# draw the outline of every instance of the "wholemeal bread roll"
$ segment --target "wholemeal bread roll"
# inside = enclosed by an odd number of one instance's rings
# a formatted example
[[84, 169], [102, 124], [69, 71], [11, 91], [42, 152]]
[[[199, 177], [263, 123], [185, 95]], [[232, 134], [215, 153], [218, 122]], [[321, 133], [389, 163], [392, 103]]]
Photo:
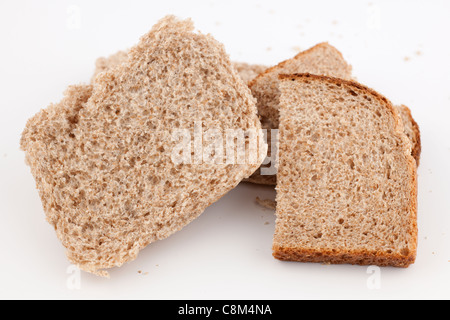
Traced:
[[415, 261], [417, 244], [417, 200], [416, 165], [411, 153], [411, 144], [404, 132], [398, 112], [387, 99], [370, 89], [354, 82], [333, 78], [304, 74], [281, 76], [280, 131], [279, 165], [277, 187], [276, 228], [273, 245], [273, 256], [281, 260], [406, 267]]
[[180, 144], [173, 135], [179, 128], [194, 133], [196, 123], [200, 123], [200, 130], [216, 129], [222, 132], [229, 130], [260, 132], [261, 127], [253, 97], [232, 66], [222, 45], [208, 35], [195, 33], [191, 20], [182, 21], [170, 16], [161, 20], [130, 50], [127, 61], [99, 74], [92, 85], [69, 87], [62, 101], [43, 110], [29, 120], [23, 133], [21, 143], [41, 197], [47, 219], [54, 227], [58, 237], [66, 248], [69, 260], [83, 270], [107, 277], [106, 269], [119, 266], [136, 258], [140, 250], [155, 241], [166, 238], [186, 225], [258, 168], [266, 153], [266, 146], [261, 145], [254, 160], [247, 157], [245, 162], [197, 161], [198, 144], [192, 151], [194, 160], [179, 163], [174, 160], [174, 152]]

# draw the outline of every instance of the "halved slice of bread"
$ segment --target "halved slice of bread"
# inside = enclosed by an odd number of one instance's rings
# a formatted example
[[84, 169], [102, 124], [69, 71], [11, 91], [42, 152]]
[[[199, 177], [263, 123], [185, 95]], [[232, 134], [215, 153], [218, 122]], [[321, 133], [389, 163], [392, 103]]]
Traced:
[[[185, 144], [176, 138], [179, 131], [196, 136], [196, 123], [206, 132], [210, 129], [223, 133], [229, 131], [259, 131], [261, 127], [254, 100], [246, 84], [240, 79], [222, 45], [208, 35], [195, 33], [191, 20], [182, 21], [170, 16], [163, 19], [132, 48], [125, 62], [96, 76], [95, 85], [70, 87], [61, 102], [41, 111], [28, 122], [22, 136], [21, 145], [36, 182], [48, 221], [54, 226], [58, 237], [66, 248], [69, 260], [83, 270], [105, 276], [105, 269], [119, 266], [136, 258], [140, 250], [155, 241], [166, 238], [198, 217], [204, 210], [253, 173], [260, 165], [266, 154], [266, 149], [263, 145], [254, 159], [247, 157], [239, 162], [219, 161], [205, 161], [205, 154], [194, 140], [193, 158], [186, 162], [175, 161], [179, 148], [191, 146], [191, 139]], [[203, 148], [210, 146], [203, 140]]]
[[417, 198], [416, 165], [411, 153], [411, 144], [405, 134], [398, 112], [387, 99], [363, 85], [335, 78], [304, 74], [281, 76], [280, 89], [282, 93], [280, 107], [279, 169], [277, 179], [277, 211], [276, 228], [273, 245], [273, 254], [276, 259], [294, 261], [406, 267], [415, 261], [417, 244]]

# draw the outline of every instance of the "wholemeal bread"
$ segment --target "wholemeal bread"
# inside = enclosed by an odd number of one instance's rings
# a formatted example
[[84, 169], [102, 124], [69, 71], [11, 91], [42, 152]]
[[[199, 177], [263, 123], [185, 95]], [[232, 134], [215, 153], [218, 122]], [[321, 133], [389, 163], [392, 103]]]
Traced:
[[233, 62], [233, 66], [234, 66], [238, 73], [245, 83], [249, 83], [260, 74], [269, 68], [267, 66], [255, 64], [251, 64], [240, 62]]
[[[270, 124], [264, 128], [269, 130], [278, 128], [278, 109], [280, 93], [278, 87], [278, 75], [283, 73], [287, 74], [304, 73], [337, 77], [346, 80], [352, 80], [351, 66], [344, 59], [341, 53], [335, 48], [327, 43], [321, 43], [289, 60], [283, 62], [272, 68], [269, 68], [251, 81], [249, 85], [252, 90], [252, 94], [257, 98], [257, 108], [263, 123]], [[405, 106], [398, 106], [398, 110], [401, 114], [407, 136], [411, 139], [413, 146], [412, 153], [418, 165], [420, 160], [420, 132], [417, 124], [412, 117], [410, 110]], [[244, 181], [258, 184], [269, 185], [276, 185], [276, 175], [261, 175], [261, 169], [258, 169], [252, 176]], [[268, 143], [268, 147], [269, 153], [272, 148], [271, 142], [269, 138]], [[276, 153], [272, 160], [276, 162]]]
[[98, 74], [112, 69], [121, 64], [125, 62], [128, 56], [128, 52], [126, 51], [119, 51], [114, 54], [113, 54], [108, 57], [101, 57], [96, 60], [94, 73], [91, 79], [91, 82], [94, 82]]
[[301, 53], [300, 53], [293, 58], [282, 62], [274, 67], [268, 69], [250, 82], [249, 86], [254, 96], [257, 100], [257, 104], [259, 115], [270, 120], [274, 126], [274, 128], [278, 128], [279, 120], [279, 112], [278, 112], [280, 97], [279, 82], [278, 77], [280, 74], [309, 73], [319, 75], [331, 76], [344, 79], [351, 79], [352, 75], [351, 73], [352, 69], [350, 65], [345, 61], [341, 53], [335, 48], [327, 43], [321, 43]]
[[[410, 109], [404, 105], [396, 106], [396, 107], [401, 117], [405, 133], [412, 143], [412, 155], [416, 161], [416, 165], [419, 166], [420, 162], [421, 148], [421, 143], [419, 126], [412, 116]], [[267, 167], [267, 165], [263, 165], [248, 178], [243, 180], [246, 182], [263, 185], [276, 186], [276, 174], [266, 175], [261, 174], [261, 168]], [[277, 156], [276, 152], [272, 154], [272, 148], [271, 131], [273, 128], [273, 124], [268, 120], [262, 117], [261, 121], [263, 129], [267, 129], [268, 156], [272, 157], [272, 161], [277, 162]]]
[[404, 133], [398, 112], [387, 99], [370, 89], [354, 82], [333, 78], [304, 74], [281, 76], [280, 89], [282, 93], [280, 107], [279, 169], [277, 179], [277, 191], [276, 228], [273, 245], [273, 254], [276, 259], [294, 261], [406, 267], [415, 261], [417, 242], [417, 200], [416, 165], [411, 153], [411, 144]]
[[421, 139], [419, 127], [417, 123], [412, 116], [410, 109], [406, 105], [401, 105], [396, 107], [401, 117], [404, 128], [405, 133], [410, 140], [412, 144], [412, 155], [416, 161], [418, 167], [420, 163], [421, 147]]
[[[335, 48], [327, 43], [321, 43], [312, 48], [301, 53], [292, 59], [283, 62], [272, 68], [262, 65], [251, 64], [239, 62], [231, 62], [244, 82], [255, 88], [252, 93], [257, 97], [263, 97], [262, 101], [275, 94], [273, 90], [268, 90], [267, 92], [262, 89], [258, 91], [259, 86], [253, 82], [265, 82], [271, 79], [274, 80], [274, 76], [284, 72], [290, 74], [303, 72], [320, 75], [329, 75], [342, 78], [348, 80], [352, 80], [351, 67], [343, 58], [341, 53]], [[418, 167], [420, 162], [421, 146], [420, 133], [419, 126], [413, 118], [410, 109], [404, 105], [396, 106], [401, 116], [406, 134], [413, 144], [412, 154], [415, 159]], [[127, 57], [127, 52], [123, 51], [118, 52], [106, 58], [102, 57], [97, 60], [93, 80], [100, 73], [112, 68], [125, 61]], [[276, 185], [276, 175], [261, 175], [260, 167], [252, 176], [244, 180], [247, 182], [265, 185]], [[278, 128], [276, 122], [265, 116], [260, 116], [263, 129], [268, 130], [268, 156], [271, 157], [271, 130]], [[260, 114], [264, 113], [265, 108], [263, 103], [257, 103]], [[278, 98], [278, 92], [274, 95]], [[257, 81], [257, 77], [262, 79]]]
[[[279, 115], [278, 108], [280, 96], [278, 75], [284, 73], [288, 74], [297, 73], [310, 73], [320, 75], [326, 75], [338, 77], [345, 79], [351, 79], [351, 67], [344, 59], [341, 53], [335, 48], [327, 43], [321, 43], [301, 53], [300, 53], [293, 58], [282, 62], [275, 66], [267, 69], [250, 81], [249, 85], [255, 98], [257, 98], [257, 106], [263, 127], [269, 131], [278, 128], [279, 120]], [[266, 185], [276, 185], [276, 175], [272, 174], [266, 175], [261, 173], [261, 167], [249, 178], [245, 180], [247, 182]], [[273, 166], [276, 161], [276, 151], [272, 159], [272, 163], [263, 165], [262, 168]], [[272, 146], [270, 138], [268, 140], [268, 147], [269, 157], [271, 156]]]
[[[98, 74], [109, 70], [126, 61], [128, 54], [126, 51], [119, 51], [107, 57], [101, 57], [96, 60], [94, 73], [92, 79], [93, 82]], [[251, 64], [246, 63], [242, 62], [232, 62], [232, 64], [238, 73], [242, 80], [246, 83], [248, 83], [261, 73], [265, 71], [268, 67], [263, 65]]]
[[[108, 71], [99, 74], [92, 85], [70, 87], [61, 102], [41, 111], [28, 122], [22, 136], [21, 145], [37, 185], [48, 221], [54, 226], [58, 237], [66, 248], [69, 260], [83, 270], [105, 276], [105, 270], [135, 259], [139, 251], [152, 242], [165, 238], [182, 228], [197, 217], [211, 204], [216, 201], [259, 167], [266, 153], [266, 148], [262, 145], [254, 162], [248, 157], [245, 162], [177, 162], [172, 158], [180, 143], [172, 134], [179, 129], [194, 132], [196, 122], [205, 130], [213, 128], [223, 132], [227, 130], [261, 130], [254, 98], [231, 64], [223, 46], [210, 36], [194, 32], [191, 20], [182, 21], [170, 16], [161, 20], [130, 51], [127, 60]], [[194, 142], [194, 160], [198, 150]]]

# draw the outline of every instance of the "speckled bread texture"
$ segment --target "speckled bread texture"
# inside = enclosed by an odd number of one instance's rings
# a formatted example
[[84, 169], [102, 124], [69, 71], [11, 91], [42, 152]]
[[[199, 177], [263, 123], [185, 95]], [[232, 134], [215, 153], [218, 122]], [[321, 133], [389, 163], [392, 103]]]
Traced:
[[[280, 93], [278, 87], [278, 75], [282, 73], [290, 74], [301, 73], [309, 73], [319, 75], [332, 76], [348, 80], [352, 79], [351, 67], [344, 59], [341, 53], [335, 48], [327, 43], [321, 43], [312, 48], [301, 53], [289, 60], [285, 61], [274, 67], [268, 69], [250, 82], [249, 86], [251, 87], [253, 95], [257, 98], [258, 111], [261, 117], [264, 128], [264, 123], [269, 124], [265, 129], [274, 129], [278, 128], [278, 108]], [[412, 140], [413, 148], [412, 153], [418, 165], [420, 160], [420, 133], [418, 125], [414, 120], [409, 109], [405, 106], [397, 106], [404, 124], [406, 135]], [[261, 175], [261, 170], [259, 169], [249, 178], [244, 181], [258, 184], [271, 185], [276, 185], [276, 175]], [[271, 141], [268, 139], [268, 150], [271, 151]]]
[[257, 164], [176, 164], [172, 159], [172, 152], [179, 142], [173, 139], [173, 133], [176, 128], [193, 130], [195, 121], [202, 121], [203, 128], [261, 130], [254, 99], [248, 88], [238, 76], [221, 44], [208, 35], [195, 33], [191, 20], [181, 21], [170, 15], [157, 23], [130, 52], [128, 60], [109, 71], [100, 73], [95, 80], [95, 86], [70, 86], [61, 102], [41, 111], [28, 122], [22, 136], [21, 145], [36, 181], [48, 222], [54, 226], [58, 237], [66, 248], [69, 260], [83, 270], [104, 276], [108, 276], [106, 269], [119, 266], [136, 258], [140, 250], [153, 242], [166, 238], [185, 226], [259, 167], [266, 153], [266, 148], [260, 147]]
[[124, 51], [119, 51], [114, 54], [113, 54], [108, 57], [101, 57], [96, 60], [94, 73], [91, 79], [91, 82], [94, 82], [98, 74], [110, 70], [119, 65], [125, 62], [128, 56], [128, 52]]
[[411, 153], [411, 144], [404, 132], [398, 112], [387, 99], [370, 89], [354, 82], [333, 78], [303, 74], [299, 75], [281, 76], [280, 131], [279, 167], [277, 186], [277, 214], [273, 248], [274, 257], [281, 260], [309, 262], [407, 267], [415, 261], [417, 244], [417, 200], [416, 165]]
[[421, 147], [421, 138], [419, 126], [412, 116], [410, 109], [406, 105], [401, 105], [397, 107], [397, 108], [401, 117], [404, 127], [405, 134], [407, 135], [410, 140], [412, 144], [412, 155], [416, 161], [418, 167], [420, 163]]
[[[266, 130], [277, 129], [279, 124], [279, 113], [278, 109], [280, 97], [279, 84], [278, 76], [283, 73], [287, 74], [300, 73], [310, 73], [320, 75], [326, 75], [338, 77], [346, 79], [351, 79], [351, 67], [344, 59], [341, 53], [335, 48], [327, 43], [321, 43], [301, 53], [300, 53], [293, 58], [282, 62], [275, 66], [267, 69], [252, 80], [249, 84], [253, 94], [257, 99], [257, 105], [262, 124], [267, 123]], [[245, 180], [247, 182], [266, 185], [276, 185], [276, 175], [261, 175], [261, 171], [259, 168], [250, 178]], [[271, 151], [271, 142], [268, 138], [268, 150]]]
[[[109, 70], [126, 61], [127, 56], [127, 52], [123, 51], [118, 51], [118, 52], [108, 57], [101, 57], [97, 59], [94, 74], [91, 81], [93, 82], [98, 74]], [[240, 62], [231, 62], [241, 78], [246, 83], [248, 83], [261, 73], [265, 71], [268, 67], [263, 65], [251, 64]], [[276, 185], [276, 175], [260, 175], [260, 167], [251, 177], [243, 180], [246, 182], [265, 185]], [[263, 129], [268, 129], [268, 145], [270, 146], [271, 142], [270, 141], [271, 134], [270, 130], [274, 127], [269, 120], [262, 118], [261, 121]], [[268, 151], [270, 156], [271, 151], [269, 147]]]
[[249, 83], [256, 77], [263, 72], [268, 69], [268, 67], [263, 65], [251, 64], [240, 62], [233, 62], [233, 66], [235, 67], [238, 72], [238, 73], [245, 83]]
[[[409, 108], [403, 105], [396, 107], [401, 117], [403, 124], [405, 133], [410, 140], [412, 144], [412, 155], [416, 161], [418, 167], [420, 163], [421, 147], [420, 131], [417, 122], [413, 118], [411, 112]], [[246, 182], [263, 185], [276, 186], [276, 175], [261, 175], [261, 168], [258, 168], [258, 170], [248, 178], [244, 180]], [[268, 135], [267, 144], [268, 142], [268, 156], [271, 156], [271, 135], [270, 133], [273, 126], [269, 120], [262, 118], [261, 121], [263, 129], [267, 129]], [[262, 165], [263, 168], [265, 165]]]
[[[100, 73], [109, 70], [126, 61], [128, 55], [126, 51], [119, 51], [107, 57], [101, 57], [96, 60], [94, 74], [91, 81], [94, 81], [96, 76]], [[263, 65], [251, 64], [246, 63], [242, 62], [232, 62], [232, 64], [235, 68], [243, 81], [246, 83], [248, 83], [261, 73], [265, 71], [268, 67]]]
[[307, 73], [319, 75], [331, 76], [344, 79], [351, 79], [352, 75], [352, 68], [344, 59], [341, 53], [334, 47], [326, 43], [321, 43], [299, 54], [293, 58], [282, 62], [276, 66], [268, 69], [250, 82], [249, 86], [257, 100], [258, 111], [261, 116], [270, 120], [273, 124], [274, 128], [278, 128], [279, 122], [279, 111], [278, 111], [280, 99], [279, 81], [278, 76], [282, 74]]

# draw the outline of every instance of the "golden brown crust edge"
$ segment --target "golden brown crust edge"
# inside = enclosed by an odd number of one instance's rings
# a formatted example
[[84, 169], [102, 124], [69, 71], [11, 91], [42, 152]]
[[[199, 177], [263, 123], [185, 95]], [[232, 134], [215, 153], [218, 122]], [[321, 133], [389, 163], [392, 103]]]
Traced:
[[277, 259], [283, 261], [309, 262], [314, 263], [346, 264], [359, 265], [376, 265], [382, 267], [388, 267], [386, 266], [405, 268], [414, 263], [415, 259], [415, 255], [409, 255], [405, 256], [393, 254], [389, 255], [377, 252], [361, 251], [336, 251], [324, 249], [320, 250], [314, 250], [298, 248], [286, 248], [273, 245], [273, 256]]
[[[283, 61], [276, 65], [267, 69], [254, 78], [253, 80], [248, 83], [249, 88], [252, 88], [256, 81], [261, 78], [275, 70], [284, 67], [287, 63], [300, 57], [306, 55], [315, 50], [318, 48], [325, 46], [330, 46], [328, 42], [322, 42], [306, 50], [299, 53], [294, 57]], [[342, 53], [333, 47], [336, 51], [342, 58], [343, 60], [343, 56]]]
[[[404, 148], [404, 152], [405, 156], [408, 161], [408, 168], [412, 179], [410, 187], [410, 196], [411, 200], [410, 209], [411, 217], [409, 250], [404, 255], [388, 254], [381, 252], [357, 251], [348, 250], [344, 252], [335, 251], [323, 249], [311, 249], [284, 247], [273, 244], [273, 256], [277, 259], [285, 261], [314, 262], [319, 262], [337, 264], [348, 264], [369, 265], [401, 267], [406, 268], [415, 262], [417, 251], [418, 234], [417, 219], [417, 167], [416, 162], [411, 154], [411, 150]], [[302, 74], [284, 75], [282, 74], [278, 76], [280, 80], [300, 80], [307, 81], [308, 78], [326, 81], [341, 85], [345, 85], [359, 89], [367, 92], [383, 102], [390, 109], [395, 121], [394, 129], [397, 134], [402, 137], [405, 146], [412, 146], [404, 131], [403, 125], [398, 111], [389, 100], [372, 89], [365, 86], [354, 81], [309, 74]]]

